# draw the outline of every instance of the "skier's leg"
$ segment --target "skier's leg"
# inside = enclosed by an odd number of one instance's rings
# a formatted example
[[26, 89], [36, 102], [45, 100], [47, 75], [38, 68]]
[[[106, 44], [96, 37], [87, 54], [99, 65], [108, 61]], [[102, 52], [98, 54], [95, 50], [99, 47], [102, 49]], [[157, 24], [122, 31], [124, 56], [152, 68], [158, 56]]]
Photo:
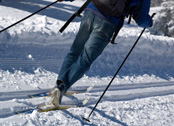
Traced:
[[[68, 71], [74, 62], [76, 62], [79, 56], [83, 49], [85, 44], [89, 37], [91, 32], [92, 21], [94, 17], [94, 15], [91, 15], [91, 13], [87, 11], [86, 11], [82, 20], [81, 23], [79, 31], [71, 47], [70, 51], [65, 58], [60, 71], [57, 82], [56, 82], [57, 84], [53, 91], [52, 92], [52, 96], [51, 101], [55, 106], [59, 106], [59, 105], [61, 102], [62, 97], [67, 89], [67, 85], [70, 85], [65, 82], [66, 78], [65, 80], [66, 77], [64, 77], [66, 73], [66, 71]], [[68, 87], [69, 89], [69, 86]]]
[[71, 47], [69, 52], [65, 58], [63, 63], [61, 67], [61, 69], [59, 73], [58, 79], [62, 78], [62, 74], [63, 75], [65, 71], [67, 71], [70, 67], [78, 58], [78, 57], [82, 51], [87, 40], [88, 40], [91, 30], [91, 23], [93, 19], [94, 16], [92, 15], [91, 14], [89, 11], [85, 11], [83, 19], [82, 19], [80, 27], [75, 39]]
[[71, 87], [77, 80], [81, 78], [84, 74], [90, 67], [92, 63], [102, 52], [107, 45], [111, 38], [115, 29], [114, 25], [107, 21], [103, 19], [96, 16], [95, 16], [93, 24], [93, 30], [89, 38], [84, 46], [84, 48], [80, 55], [79, 55], [77, 60], [60, 76], [60, 79], [64, 81], [65, 84], [67, 89]]

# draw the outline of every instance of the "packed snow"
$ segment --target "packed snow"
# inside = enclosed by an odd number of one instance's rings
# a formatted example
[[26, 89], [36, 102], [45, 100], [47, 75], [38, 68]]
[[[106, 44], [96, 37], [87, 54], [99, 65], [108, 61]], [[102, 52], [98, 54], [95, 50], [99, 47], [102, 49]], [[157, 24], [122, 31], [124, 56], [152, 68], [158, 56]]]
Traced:
[[[16, 111], [33, 107], [37, 104], [44, 102], [48, 102], [51, 98], [32, 98], [34, 99], [25, 98], [26, 94], [34, 93], [52, 88], [55, 84], [62, 62], [72, 43], [75, 37], [79, 27], [81, 18], [76, 18], [62, 34], [59, 30], [69, 17], [83, 4], [85, 0], [77, 0], [74, 2], [64, 2], [58, 3], [52, 6], [30, 18], [1, 33], [0, 34], [0, 126], [54, 126], [58, 125], [65, 126], [85, 126], [83, 125], [101, 126], [173, 126], [174, 122], [174, 70], [173, 66], [174, 62], [174, 38], [161, 35], [152, 35], [152, 28], [146, 30], [142, 37], [118, 75], [90, 118], [90, 123], [84, 121], [81, 117], [87, 117], [95, 105], [102, 93], [128, 52], [142, 30], [132, 21], [131, 25], [126, 24], [120, 32], [116, 40], [117, 44], [113, 45], [109, 44], [102, 54], [94, 63], [91, 68], [84, 77], [75, 83], [72, 88], [77, 89], [84, 89], [93, 84], [95, 85], [92, 91], [88, 93], [74, 95], [71, 97], [64, 97], [63, 102], [74, 102], [74, 100], [90, 97], [90, 99], [86, 106], [82, 108], [75, 108], [59, 111], [60, 110], [41, 113], [35, 111], [31, 114], [22, 114], [16, 115], [10, 114]], [[42, 0], [38, 1], [32, 0], [3, 0], [0, 3], [0, 30], [14, 23], [47, 5], [55, 1], [47, 0]], [[157, 12], [163, 8], [160, 7], [152, 7], [150, 13]], [[155, 20], [159, 21], [161, 15], [157, 14]]]

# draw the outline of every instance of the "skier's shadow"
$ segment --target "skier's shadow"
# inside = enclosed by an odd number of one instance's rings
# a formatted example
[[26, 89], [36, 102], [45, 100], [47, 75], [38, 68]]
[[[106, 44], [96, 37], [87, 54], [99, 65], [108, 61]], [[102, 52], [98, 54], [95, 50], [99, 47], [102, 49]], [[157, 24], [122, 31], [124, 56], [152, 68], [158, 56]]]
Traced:
[[[112, 121], [113, 122], [114, 122], [123, 126], [129, 126], [125, 123], [120, 121], [114, 117], [112, 117], [108, 115], [104, 112], [96, 108], [95, 111], [99, 113], [104, 117]], [[89, 108], [92, 109], [94, 108], [90, 106]]]
[[[61, 20], [66, 21], [70, 18], [71, 15], [72, 17], [72, 12], [76, 12], [79, 8], [79, 7], [73, 5], [67, 4], [65, 3], [67, 2], [61, 2], [63, 3], [58, 2], [57, 3], [46, 9], [38, 13], [40, 15], [47, 15], [45, 16]], [[38, 0], [33, 1], [29, 0], [24, 0], [26, 1], [20, 0], [12, 0], [14, 1], [8, 0], [4, 0], [4, 2], [0, 3], [3, 6], [5, 6], [21, 10], [28, 12], [33, 13], [50, 4], [52, 3], [50, 1]], [[72, 21], [78, 21], [81, 19], [79, 18], [74, 18], [76, 19]]]
[[[122, 122], [114, 117], [112, 117], [108, 115], [104, 112], [96, 108], [95, 111], [99, 113], [104, 117], [107, 118], [113, 122], [114, 122], [121, 125], [122, 126], [128, 126], [126, 123]], [[92, 109], [94, 108], [90, 106], [89, 108]]]
[[[69, 115], [75, 119], [80, 121], [81, 123], [81, 125], [88, 125], [90, 124], [87, 122], [82, 119], [82, 117], [78, 116], [76, 116], [71, 113], [67, 110], [63, 110], [63, 112], [64, 112], [68, 115]], [[90, 125], [94, 126], [98, 126], [99, 125], [93, 124], [91, 124]]]
[[[99, 113], [104, 117], [112, 121], [113, 122], [114, 122], [122, 126], [129, 126], [125, 123], [120, 121], [114, 117], [112, 117], [108, 115], [104, 112], [96, 108], [95, 111]], [[69, 115], [75, 119], [80, 121], [82, 125], [89, 125], [89, 123], [84, 121], [82, 118], [83, 117], [75, 116], [67, 110], [63, 110], [63, 112], [64, 112], [68, 115]], [[91, 126], [97, 126], [97, 124], [94, 124], [90, 123]], [[88, 108], [92, 109], [94, 108], [90, 107]]]

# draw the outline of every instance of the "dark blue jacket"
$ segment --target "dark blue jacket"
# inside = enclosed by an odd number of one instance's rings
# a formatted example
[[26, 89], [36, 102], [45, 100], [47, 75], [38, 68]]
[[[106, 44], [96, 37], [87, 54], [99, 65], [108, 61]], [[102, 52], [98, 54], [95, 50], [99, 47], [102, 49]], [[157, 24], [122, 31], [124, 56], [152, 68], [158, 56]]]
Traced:
[[[152, 20], [150, 16], [149, 17], [150, 4], [151, 0], [132, 0], [131, 6], [135, 6], [135, 10], [133, 12], [133, 18], [139, 26], [144, 27], [148, 27], [152, 26]], [[105, 18], [112, 23], [117, 27], [120, 20], [121, 19], [116, 17], [110, 16], [108, 16], [104, 14], [101, 15], [104, 15]], [[90, 8], [100, 13], [102, 13], [93, 5], [92, 1], [88, 6], [87, 8]], [[64, 0], [67, 1], [75, 1], [73, 0]]]

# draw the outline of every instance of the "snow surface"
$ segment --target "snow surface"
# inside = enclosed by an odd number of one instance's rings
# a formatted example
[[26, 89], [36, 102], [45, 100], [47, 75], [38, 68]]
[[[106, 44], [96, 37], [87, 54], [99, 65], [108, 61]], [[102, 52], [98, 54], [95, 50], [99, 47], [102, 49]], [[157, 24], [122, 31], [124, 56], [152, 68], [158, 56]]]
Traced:
[[[45, 90], [54, 86], [62, 62], [78, 30], [80, 23], [80, 18], [76, 18], [61, 35], [58, 31], [65, 22], [84, 2], [84, 0], [77, 0], [74, 2], [66, 2], [58, 3], [8, 30], [0, 33], [0, 126], [47, 126], [63, 125], [64, 126], [81, 126], [85, 125], [116, 126], [173, 126], [174, 122], [174, 70], [173, 66], [174, 62], [174, 38], [168, 37], [151, 35], [148, 28], [143, 35], [138, 44], [128, 59], [117, 77], [90, 118], [90, 123], [85, 122], [81, 118], [89, 115], [96, 102], [111, 79], [116, 70], [123, 60], [143, 28], [138, 27], [133, 21], [131, 25], [126, 24], [120, 32], [116, 40], [117, 45], [108, 45], [104, 52], [95, 62], [88, 73], [71, 88], [85, 88], [92, 84], [95, 84], [94, 88], [90, 93], [75, 95], [73, 99], [87, 97], [91, 97], [88, 104], [83, 108], [79, 108], [41, 113], [35, 111], [31, 114], [25, 115], [11, 115], [8, 113], [30, 107], [43, 102], [49, 101], [49, 98], [25, 99], [24, 95], [28, 93], [32, 93]], [[52, 2], [51, 0], [42, 0], [38, 1], [32, 0], [4, 0], [0, 5], [0, 30], [36, 11]], [[161, 8], [151, 8], [151, 13], [155, 12]], [[62, 102], [72, 101], [73, 100], [65, 97]]]

